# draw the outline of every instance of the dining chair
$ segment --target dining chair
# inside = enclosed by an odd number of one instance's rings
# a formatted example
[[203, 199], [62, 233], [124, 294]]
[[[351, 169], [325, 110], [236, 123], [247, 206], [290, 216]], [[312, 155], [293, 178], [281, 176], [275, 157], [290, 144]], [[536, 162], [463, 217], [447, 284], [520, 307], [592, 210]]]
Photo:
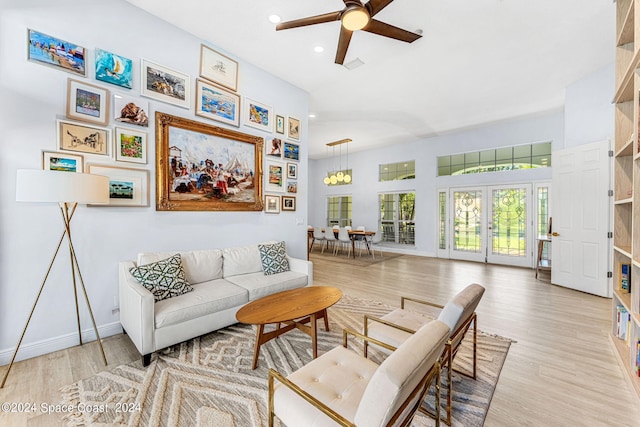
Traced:
[[[353, 236], [355, 244], [358, 248], [358, 256], [361, 256], [363, 248], [366, 247], [366, 236], [364, 235], [355, 235]], [[366, 231], [366, 230], [365, 226], [359, 226], [354, 230], [361, 231]]]
[[348, 252], [347, 257], [349, 257], [351, 253], [352, 244], [350, 234], [349, 236], [348, 229], [345, 227], [341, 227], [338, 232], [338, 242], [341, 248], [342, 247], [346, 245], [348, 248]]
[[324, 249], [323, 244], [324, 246], [325, 238], [324, 233], [320, 227], [314, 227], [313, 230], [313, 238], [310, 249], [310, 253], [313, 248], [313, 246], [316, 240], [320, 241], [320, 243], [322, 247], [322, 249]]
[[[329, 229], [328, 228], [324, 230], [324, 235], [325, 243], [328, 249], [330, 245], [334, 255], [335, 255], [336, 249], [336, 245], [337, 239], [334, 233], [334, 229], [333, 228]], [[323, 254], [324, 248], [324, 247], [323, 247], [322, 252]]]
[[381, 244], [382, 242], [382, 234], [378, 230], [374, 235], [370, 236], [369, 243], [369, 248], [370, 248], [373, 259], [375, 259], [375, 250], [378, 249], [379, 254], [382, 259], [383, 256]]

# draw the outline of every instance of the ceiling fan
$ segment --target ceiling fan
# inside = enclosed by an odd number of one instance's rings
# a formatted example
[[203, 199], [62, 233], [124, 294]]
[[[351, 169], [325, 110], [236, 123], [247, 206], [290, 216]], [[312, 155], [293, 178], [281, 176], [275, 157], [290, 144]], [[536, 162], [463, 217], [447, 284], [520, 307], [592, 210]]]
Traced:
[[339, 11], [299, 19], [280, 23], [276, 27], [276, 31], [341, 20], [341, 28], [335, 62], [337, 64], [343, 64], [352, 35], [354, 31], [361, 30], [398, 40], [410, 43], [420, 38], [421, 35], [408, 31], [374, 19], [372, 18], [394, 0], [370, 0], [364, 4], [359, 0], [343, 0], [345, 4], [345, 8]]

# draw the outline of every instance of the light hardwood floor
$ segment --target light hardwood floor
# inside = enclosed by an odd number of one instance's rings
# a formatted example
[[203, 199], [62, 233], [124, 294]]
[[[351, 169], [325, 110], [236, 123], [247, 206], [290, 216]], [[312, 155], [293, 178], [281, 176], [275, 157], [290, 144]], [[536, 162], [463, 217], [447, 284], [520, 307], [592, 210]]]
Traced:
[[[541, 273], [541, 280], [534, 279], [534, 270], [411, 256], [406, 255], [365, 267], [318, 259], [312, 254], [315, 284], [337, 286], [350, 295], [378, 300], [397, 306], [401, 295], [415, 296], [443, 303], [470, 282], [482, 283], [487, 289], [478, 309], [479, 329], [511, 338], [516, 341], [511, 347], [500, 377], [486, 421], [485, 426], [622, 426], [636, 427], [640, 425], [640, 405], [617, 362], [609, 338], [611, 300], [551, 285], [548, 273]], [[15, 365], [4, 389], [0, 390], [0, 402], [34, 402], [57, 403], [60, 398], [59, 388], [100, 371], [138, 359], [139, 355], [127, 337], [119, 335], [103, 340], [109, 366], [105, 368], [102, 364], [97, 346], [91, 343], [21, 362]], [[63, 425], [60, 417], [40, 414], [9, 415], [0, 413], [0, 426], [47, 426]]]

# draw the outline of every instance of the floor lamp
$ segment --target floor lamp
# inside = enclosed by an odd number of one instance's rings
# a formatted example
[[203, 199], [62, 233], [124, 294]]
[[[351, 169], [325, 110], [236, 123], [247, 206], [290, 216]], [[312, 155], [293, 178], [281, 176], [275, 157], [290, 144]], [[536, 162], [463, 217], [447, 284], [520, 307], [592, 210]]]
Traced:
[[63, 222], [64, 228], [34, 303], [1, 384], [0, 389], [4, 386], [45, 285], [54, 262], [58, 254], [63, 241], [66, 235], [68, 242], [79, 338], [81, 346], [82, 341], [78, 300], [78, 290], [77, 277], [87, 305], [96, 336], [105, 366], [107, 362], [86, 290], [77, 259], [71, 236], [71, 220], [78, 204], [107, 204], [109, 200], [109, 177], [91, 174], [57, 171], [37, 170], [18, 170], [16, 185], [16, 202], [58, 203]]

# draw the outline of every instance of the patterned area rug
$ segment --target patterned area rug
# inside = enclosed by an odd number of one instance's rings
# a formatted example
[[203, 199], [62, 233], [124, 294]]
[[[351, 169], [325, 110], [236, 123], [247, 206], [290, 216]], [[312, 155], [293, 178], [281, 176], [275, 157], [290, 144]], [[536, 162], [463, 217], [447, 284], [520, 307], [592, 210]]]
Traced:
[[[66, 415], [65, 420], [69, 426], [227, 426], [242, 427], [267, 426], [267, 372], [270, 367], [287, 375], [312, 360], [310, 337], [295, 329], [262, 346], [258, 369], [251, 369], [255, 331], [253, 326], [238, 324], [178, 345], [154, 356], [151, 365], [144, 369], [139, 361], [116, 367], [63, 388], [63, 403], [76, 405], [81, 404], [98, 410]], [[511, 342], [507, 339], [478, 332], [478, 377], [476, 381], [454, 372], [453, 426], [482, 426], [502, 367]], [[342, 300], [329, 310], [330, 331], [326, 332], [320, 321], [318, 327], [318, 347], [319, 355], [341, 344], [343, 326], [360, 330], [365, 313], [379, 316], [391, 311], [392, 307], [373, 301], [344, 296]], [[459, 350], [454, 366], [468, 372], [472, 365], [472, 347], [469, 341]], [[434, 420], [418, 413], [411, 426], [434, 426]], [[351, 338], [349, 345], [361, 354], [362, 344]], [[370, 358], [381, 360], [382, 356], [371, 351]]]

